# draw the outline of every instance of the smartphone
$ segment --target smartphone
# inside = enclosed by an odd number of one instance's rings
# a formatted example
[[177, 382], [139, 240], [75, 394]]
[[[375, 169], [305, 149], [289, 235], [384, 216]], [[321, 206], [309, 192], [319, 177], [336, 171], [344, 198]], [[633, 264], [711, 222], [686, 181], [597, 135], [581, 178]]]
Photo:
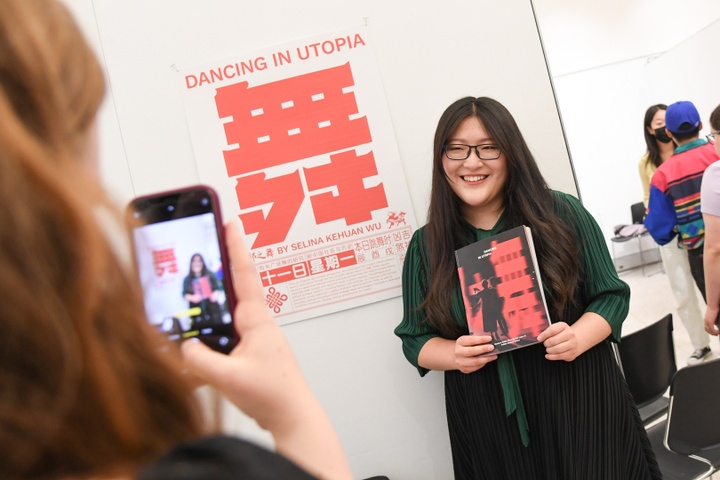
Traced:
[[139, 280], [143, 291], [145, 310], [149, 323], [171, 340], [179, 343], [190, 338], [197, 338], [216, 351], [229, 353], [239, 341], [232, 320], [235, 302], [218, 196], [211, 187], [199, 185], [138, 197], [129, 203], [129, 212], [136, 220], [132, 230], [132, 242]]

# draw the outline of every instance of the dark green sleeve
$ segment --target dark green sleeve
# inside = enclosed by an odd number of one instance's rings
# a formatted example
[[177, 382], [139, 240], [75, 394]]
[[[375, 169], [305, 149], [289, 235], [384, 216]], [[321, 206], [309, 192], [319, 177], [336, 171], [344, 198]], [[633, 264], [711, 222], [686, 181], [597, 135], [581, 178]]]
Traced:
[[213, 272], [209, 271], [208, 270], [208, 275], [211, 286], [212, 291], [215, 291], [222, 290], [220, 283], [217, 278], [217, 277]]
[[394, 332], [402, 341], [403, 352], [409, 362], [417, 368], [422, 377], [430, 370], [418, 366], [418, 355], [425, 343], [432, 338], [439, 335], [423, 320], [427, 317], [424, 309], [419, 307], [425, 298], [428, 287], [428, 277], [423, 259], [424, 246], [422, 229], [418, 229], [414, 234], [409, 244], [404, 262], [402, 278], [403, 317], [400, 324], [395, 328]]
[[603, 317], [611, 325], [613, 338], [619, 342], [623, 322], [627, 316], [629, 310], [630, 290], [629, 286], [618, 277], [608, 250], [606, 242], [601, 230], [596, 221], [577, 199], [567, 194], [556, 192], [559, 202], [564, 206], [558, 212], [574, 232], [580, 247], [579, 258], [582, 283], [581, 300], [585, 312], [593, 312]]
[[192, 281], [189, 275], [184, 278], [183, 283], [183, 298], [185, 294], [193, 294], [192, 283]]

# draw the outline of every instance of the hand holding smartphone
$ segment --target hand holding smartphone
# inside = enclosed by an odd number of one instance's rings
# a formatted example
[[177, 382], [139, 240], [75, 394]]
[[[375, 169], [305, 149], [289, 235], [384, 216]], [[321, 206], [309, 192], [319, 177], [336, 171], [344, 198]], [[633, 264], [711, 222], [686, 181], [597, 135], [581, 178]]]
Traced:
[[143, 291], [145, 311], [151, 325], [174, 341], [181, 342], [190, 338], [197, 338], [217, 352], [229, 353], [239, 341], [231, 318], [236, 305], [218, 197], [214, 190], [207, 186], [199, 185], [191, 187], [142, 196], [135, 199], [129, 205], [130, 213], [140, 222], [132, 230], [132, 241], [139, 278]]

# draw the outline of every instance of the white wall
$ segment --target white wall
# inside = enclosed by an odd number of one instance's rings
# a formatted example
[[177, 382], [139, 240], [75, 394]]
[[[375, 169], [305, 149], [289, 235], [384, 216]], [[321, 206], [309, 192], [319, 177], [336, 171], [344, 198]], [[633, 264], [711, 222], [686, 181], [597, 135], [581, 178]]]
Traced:
[[[120, 205], [124, 205], [135, 196], [134, 189], [127, 160], [121, 131], [118, 123], [115, 102], [111, 91], [108, 92], [98, 114], [99, 132], [100, 166], [101, 176], [106, 188], [110, 192]], [[73, 13], [88, 41], [94, 49], [102, 63], [103, 57], [102, 48], [93, 5], [91, 0], [62, 0]]]
[[[571, 0], [533, 0], [578, 183], [584, 204], [595, 216], [606, 235], [609, 249], [613, 226], [630, 222], [630, 204], [642, 201], [642, 190], [637, 167], [640, 158], [645, 152], [642, 126], [645, 109], [652, 104], [689, 100], [695, 103], [706, 126], [702, 133], [708, 133], [707, 120], [711, 111], [720, 101], [716, 86], [720, 71], [712, 53], [720, 34], [720, 11], [715, 0], [701, 0], [680, 4], [673, 0], [610, 0], [602, 2], [578, 2]], [[618, 256], [634, 252], [635, 244], [630, 242], [615, 246]], [[646, 237], [643, 248], [654, 248], [654, 242]]]
[[[391, 2], [376, 0], [339, 4], [330, 0], [287, 1], [269, 0], [244, 8], [244, 2], [159, 0], [153, 1], [65, 0], [75, 10], [107, 69], [111, 93], [101, 115], [102, 164], [104, 181], [122, 203], [135, 195], [197, 182], [198, 178], [173, 66], [188, 66], [346, 27], [369, 25], [386, 96], [392, 120], [395, 135], [417, 220], [424, 223], [429, 192], [433, 130], [443, 109], [458, 97], [488, 95], [503, 101], [514, 114], [551, 187], [572, 193], [577, 193], [545, 62], [529, 0], [467, 0], [445, 3], [428, 0]], [[357, 478], [384, 473], [394, 479], [443, 479], [452, 477], [444, 404], [442, 373], [433, 372], [422, 380], [402, 356], [399, 340], [391, 333], [403, 314], [399, 297], [335, 314], [316, 318], [283, 327], [312, 386], [336, 426]], [[229, 414], [226, 428], [266, 441], [241, 415]], [[458, 65], [462, 65], [463, 74], [449, 74]]]
[[[581, 193], [585, 206], [596, 218], [604, 232], [610, 235], [615, 224], [630, 223], [630, 205], [642, 200], [642, 188], [637, 169], [638, 161], [644, 150], [644, 141], [642, 135], [642, 115], [627, 115], [624, 110], [635, 107], [643, 111], [647, 102], [642, 74], [644, 63], [642, 59], [554, 78], [554, 83]], [[628, 145], [623, 150], [618, 149], [617, 145]], [[607, 92], [612, 92], [612, 98], [608, 98]], [[616, 246], [624, 248], [624, 244]]]
[[694, 0], [690, 2], [679, 2], [675, 0], [606, 0], [595, 2], [571, 0], [532, 0], [539, 23], [552, 75], [557, 77], [657, 53], [669, 50], [720, 18], [720, 11], [716, 0]]
[[710, 133], [709, 115], [720, 103], [720, 89], [718, 89], [718, 80], [720, 76], [720, 64], [715, 53], [717, 41], [720, 37], [720, 19], [711, 24], [668, 51], [650, 60], [645, 69], [645, 74], [647, 81], [649, 95], [658, 98], [668, 97], [679, 100], [691, 100], [697, 107], [703, 122], [703, 133]]

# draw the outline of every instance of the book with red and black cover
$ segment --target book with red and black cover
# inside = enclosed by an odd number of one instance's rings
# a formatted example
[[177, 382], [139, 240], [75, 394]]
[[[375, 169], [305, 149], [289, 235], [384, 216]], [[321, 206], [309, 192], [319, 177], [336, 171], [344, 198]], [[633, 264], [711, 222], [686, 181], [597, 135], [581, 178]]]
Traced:
[[193, 293], [199, 295], [203, 300], [209, 298], [212, 293], [212, 289], [209, 278], [205, 276], [201, 276], [192, 280]]
[[469, 329], [472, 334], [489, 334], [496, 349], [491, 354], [498, 354], [537, 343], [537, 336], [551, 324], [532, 240], [530, 227], [520, 226], [471, 244], [455, 251], [456, 261]]

